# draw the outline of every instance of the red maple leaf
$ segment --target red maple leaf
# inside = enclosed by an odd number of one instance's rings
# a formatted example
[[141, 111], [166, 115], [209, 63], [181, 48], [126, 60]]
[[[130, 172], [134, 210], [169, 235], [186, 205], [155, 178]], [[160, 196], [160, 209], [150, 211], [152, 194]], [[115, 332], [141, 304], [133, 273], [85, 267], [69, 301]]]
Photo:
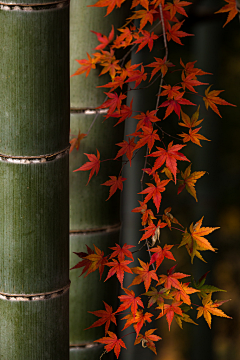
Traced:
[[134, 150], [136, 150], [142, 147], [147, 144], [149, 149], [149, 152], [151, 152], [153, 146], [156, 140], [158, 140], [160, 141], [159, 135], [157, 133], [158, 130], [153, 130], [152, 126], [150, 127], [142, 126], [142, 133], [138, 135], [140, 139], [135, 146]]
[[154, 67], [153, 71], [152, 69], [151, 77], [149, 81], [151, 81], [152, 77], [159, 71], [161, 71], [163, 77], [164, 77], [168, 70], [168, 67], [172, 67], [175, 66], [167, 61], [165, 56], [164, 59], [154, 57], [154, 58], [156, 61], [145, 66], [148, 67]]
[[146, 204], [143, 202], [139, 201], [139, 202], [141, 206], [139, 207], [137, 207], [130, 211], [137, 213], [138, 212], [140, 212], [142, 215], [142, 224], [143, 226], [146, 225], [147, 222], [151, 222], [153, 220], [151, 219], [156, 219], [151, 209], [147, 209], [147, 204]]
[[153, 40], [159, 39], [158, 38], [158, 36], [153, 32], [151, 33], [145, 30], [141, 30], [141, 32], [143, 36], [141, 36], [136, 40], [132, 43], [135, 44], [140, 44], [136, 52], [136, 53], [141, 50], [141, 49], [147, 45], [148, 45], [150, 51], [152, 50], [153, 46]]
[[98, 32], [96, 32], [91, 30], [92, 33], [96, 34], [98, 40], [101, 44], [96, 47], [95, 49], [98, 50], [103, 49], [113, 40], [114, 36], [114, 28], [112, 24], [112, 29], [108, 37]]
[[172, 99], [166, 100], [166, 101], [162, 103], [159, 107], [167, 107], [165, 114], [164, 119], [168, 116], [174, 111], [180, 119], [181, 104], [182, 105], [196, 105], [188, 100], [183, 98], [184, 93], [179, 93]]
[[152, 24], [154, 19], [153, 20], [153, 15], [157, 13], [157, 11], [153, 9], [148, 10], [149, 9], [144, 10], [139, 10], [134, 12], [136, 13], [127, 20], [141, 19], [140, 21], [140, 25], [139, 30], [142, 30], [147, 23], [147, 22], [151, 22], [149, 23]]
[[128, 141], [126, 141], [124, 140], [123, 142], [115, 144], [117, 145], [121, 147], [121, 148], [118, 152], [114, 160], [123, 155], [126, 154], [127, 157], [130, 163], [130, 167], [131, 166], [131, 162], [133, 153], [134, 150], [136, 145], [134, 141], [135, 139], [135, 137], [130, 138], [129, 136]]
[[193, 36], [193, 34], [189, 34], [183, 31], [179, 30], [182, 25], [184, 21], [174, 24], [171, 28], [171, 26], [167, 21], [166, 26], [167, 24], [166, 28], [167, 38], [168, 41], [172, 40], [177, 43], [181, 45], [183, 45], [180, 39], [180, 37]]
[[128, 118], [130, 118], [132, 115], [132, 108], [133, 98], [130, 103], [130, 107], [124, 104], [125, 105], [121, 105], [120, 110], [120, 112], [115, 112], [111, 114], [111, 117], [117, 117], [119, 118], [118, 122], [113, 126], [115, 126], [119, 124]]
[[123, 284], [124, 272], [132, 273], [132, 271], [127, 265], [133, 261], [128, 260], [120, 261], [115, 260], [117, 259], [113, 259], [112, 262], [110, 262], [106, 263], [107, 266], [112, 267], [109, 271], [106, 279], [105, 280], [105, 281], [115, 274], [116, 274], [118, 279], [121, 284], [121, 287], [123, 287]]
[[143, 66], [142, 64], [141, 66], [141, 70], [135, 70], [134, 72], [129, 78], [126, 82], [126, 83], [135, 81], [135, 85], [134, 88], [136, 88], [141, 82], [146, 80], [147, 76], [147, 72], [146, 74]]
[[112, 307], [103, 301], [105, 306], [105, 310], [92, 311], [88, 311], [88, 312], [97, 316], [101, 318], [100, 319], [96, 321], [89, 327], [84, 330], [86, 330], [91, 328], [100, 326], [104, 324], [105, 322], [105, 335], [107, 334], [110, 324], [110, 322], [113, 322], [117, 326], [116, 319], [113, 312], [112, 311]]
[[100, 154], [97, 148], [97, 158], [94, 154], [90, 154], [84, 153], [88, 158], [90, 161], [86, 163], [79, 168], [73, 171], [73, 172], [80, 171], [84, 171], [91, 170], [88, 181], [86, 185], [88, 184], [94, 173], [95, 171], [97, 176], [98, 173], [100, 168]]
[[164, 287], [167, 289], [169, 289], [172, 287], [179, 289], [181, 289], [181, 285], [178, 279], [182, 279], [182, 278], [190, 276], [190, 275], [185, 274], [181, 273], [174, 273], [175, 269], [177, 265], [176, 265], [167, 271], [167, 275], [160, 275], [160, 279], [157, 285], [160, 285], [164, 283]]
[[132, 323], [138, 337], [138, 335], [142, 327], [145, 323], [146, 321], [150, 323], [152, 321], [151, 318], [153, 315], [153, 314], [146, 312], [147, 313], [143, 313], [143, 310], [138, 310], [135, 315], [131, 313], [123, 318], [122, 319], [122, 320], [127, 319], [127, 320], [123, 329], [122, 330], [127, 329], [125, 328], [129, 327]]
[[174, 176], [175, 182], [176, 183], [177, 164], [177, 160], [188, 161], [189, 161], [183, 154], [178, 151], [178, 150], [182, 149], [185, 145], [181, 145], [177, 144], [178, 145], [173, 145], [173, 142], [170, 142], [167, 150], [163, 149], [164, 148], [157, 147], [158, 151], [154, 152], [147, 156], [153, 157], [157, 157], [157, 158], [152, 169], [152, 172], [156, 171], [159, 168], [163, 165], [166, 160], [166, 165], [167, 167], [171, 172]]
[[92, 272], [98, 269], [99, 269], [100, 279], [101, 279], [104, 269], [104, 267], [107, 263], [107, 257], [108, 256], [104, 257], [104, 252], [102, 251], [94, 245], [95, 250], [95, 254], [93, 253], [90, 254], [85, 257], [85, 259], [87, 259], [91, 261], [92, 263], [89, 268], [87, 273], [86, 276]]
[[140, 120], [137, 125], [136, 130], [136, 131], [140, 129], [144, 126], [145, 127], [151, 127], [154, 122], [160, 121], [161, 120], [157, 117], [155, 115], [157, 111], [157, 110], [150, 111], [149, 113], [148, 109], [146, 113], [142, 112], [138, 115], [134, 116], [133, 118]]
[[158, 176], [155, 176], [155, 180], [156, 186], [150, 183], [147, 183], [148, 187], [138, 194], [149, 194], [145, 197], [144, 202], [145, 203], [146, 203], [152, 198], [155, 205], [157, 209], [157, 212], [159, 212], [159, 209], [161, 202], [162, 197], [160, 193], [165, 191], [165, 187], [168, 183], [170, 180], [171, 179], [160, 181], [160, 180]]
[[182, 83], [182, 87], [185, 91], [185, 87], [186, 88], [195, 93], [196, 93], [196, 90], [192, 87], [195, 86], [204, 85], [208, 85], [208, 83], [204, 83], [199, 81], [196, 79], [196, 75], [194, 73], [188, 74], [190, 75], [185, 76], [184, 72], [182, 72], [182, 80], [181, 85]]
[[170, 13], [171, 19], [174, 17], [177, 12], [187, 17], [189, 17], [188, 16], [184, 8], [182, 7], [187, 6], [192, 4], [191, 2], [176, 0], [174, 0], [173, 3], [174, 4], [169, 3], [165, 6], [165, 10], [170, 10]]
[[[80, 276], [84, 274], [89, 268], [92, 263], [92, 261], [84, 258], [88, 255], [93, 254], [94, 254], [94, 250], [93, 250], [87, 245], [86, 245], [88, 253], [82, 252], [74, 252], [77, 256], [83, 259], [79, 262], [73, 267], [70, 270], [79, 268], [84, 267]], [[87, 276], [86, 274], [85, 277]]]
[[144, 281], [144, 285], [147, 292], [149, 288], [152, 280], [153, 279], [157, 281], [158, 281], [158, 277], [155, 270], [149, 270], [149, 264], [147, 263], [145, 263], [139, 259], [138, 259], [140, 263], [141, 267], [135, 267], [131, 268], [132, 272], [133, 272], [136, 274], [138, 274], [138, 276], [136, 276], [132, 282], [129, 286], [129, 287], [133, 285], [139, 284]]
[[183, 303], [180, 301], [178, 302], [174, 302], [170, 305], [168, 304], [164, 304], [164, 309], [163, 311], [156, 319], [163, 317], [166, 313], [166, 318], [168, 323], [169, 329], [170, 332], [170, 327], [175, 313], [181, 316], [183, 315], [181, 308], [179, 306]]
[[157, 224], [156, 226], [152, 221], [148, 226], [141, 230], [141, 231], [145, 231], [145, 232], [141, 238], [140, 241], [147, 239], [147, 238], [152, 237], [153, 243], [155, 237], [158, 237], [158, 233], [160, 236], [160, 228], [163, 228], [168, 225], [167, 224], [163, 222], [162, 223], [160, 219]]
[[127, 179], [120, 176], [118, 176], [118, 178], [115, 176], [109, 176], [111, 180], [109, 180], [102, 184], [100, 185], [110, 186], [109, 195], [109, 197], [105, 200], [107, 201], [117, 190], [118, 189], [123, 190], [123, 181], [124, 181]]
[[140, 307], [144, 308], [144, 306], [141, 300], [141, 298], [135, 295], [134, 291], [123, 288], [123, 289], [127, 295], [124, 295], [118, 296], [120, 300], [122, 303], [117, 310], [116, 313], [123, 311], [131, 307], [131, 311], [133, 315], [135, 315], [139, 306], [142, 306]]
[[150, 249], [151, 252], [155, 252], [154, 253], [151, 257], [150, 265], [155, 262], [156, 262], [156, 269], [158, 268], [164, 259], [165, 258], [167, 258], [176, 261], [176, 260], [170, 250], [174, 245], [169, 245], [165, 244], [163, 249], [159, 246]]
[[131, 251], [127, 250], [133, 247], [136, 247], [133, 245], [128, 245], [125, 243], [122, 248], [120, 245], [116, 244], [116, 247], [110, 247], [110, 249], [115, 250], [110, 256], [110, 259], [115, 257], [118, 256], [118, 260], [121, 261], [123, 261], [125, 259], [125, 255], [133, 260], [134, 260], [133, 256]]
[[111, 92], [107, 93], [104, 93], [110, 98], [103, 103], [103, 104], [96, 108], [96, 109], [109, 108], [108, 112], [106, 116], [107, 118], [110, 117], [114, 112], [116, 108], [120, 114], [120, 109], [122, 101], [122, 100], [126, 98], [126, 95], [123, 95], [122, 92], [119, 96], [116, 92], [112, 93]]
[[98, 342], [103, 344], [107, 344], [103, 347], [105, 348], [107, 352], [109, 352], [113, 349], [115, 354], [118, 360], [118, 358], [120, 353], [121, 347], [123, 347], [126, 349], [125, 343], [124, 343], [122, 339], [118, 339], [116, 335], [112, 332], [108, 331], [108, 333], [109, 337], [104, 337], [94, 341], [94, 342]]

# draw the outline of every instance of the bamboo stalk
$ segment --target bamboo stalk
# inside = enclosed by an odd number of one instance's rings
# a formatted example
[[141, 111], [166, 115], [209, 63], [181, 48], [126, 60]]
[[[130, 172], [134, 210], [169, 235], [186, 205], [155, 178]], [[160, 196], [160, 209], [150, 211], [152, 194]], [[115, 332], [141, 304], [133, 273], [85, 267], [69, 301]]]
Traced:
[[0, 74], [0, 120], [1, 124], [0, 155], [0, 214], [1, 219], [0, 228], [0, 325], [1, 329], [0, 344], [0, 354], [2, 359], [17, 360], [39, 360], [54, 359], [65, 360], [69, 358], [68, 341], [68, 295], [69, 281], [68, 270], [69, 266], [68, 253], [68, 163], [69, 93], [68, 29], [69, 3], [47, 5], [45, 0], [39, 3], [32, 1], [33, 7], [22, 6], [22, 1], [18, 1], [12, 5], [1, 5], [0, 16], [1, 45], [0, 52], [1, 63]]

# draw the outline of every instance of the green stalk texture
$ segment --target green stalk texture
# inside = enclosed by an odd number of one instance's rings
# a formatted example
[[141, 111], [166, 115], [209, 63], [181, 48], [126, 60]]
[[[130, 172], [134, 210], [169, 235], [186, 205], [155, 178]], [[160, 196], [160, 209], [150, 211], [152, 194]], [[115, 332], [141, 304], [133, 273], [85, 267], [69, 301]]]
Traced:
[[[75, 148], [70, 156], [70, 268], [74, 266], [81, 260], [74, 252], [87, 252], [86, 244], [94, 250], [93, 244], [102, 250], [106, 256], [110, 252], [109, 248], [119, 242], [120, 226], [120, 191], [107, 201], [109, 193], [109, 187], [100, 185], [109, 180], [110, 175], [118, 176], [121, 166], [121, 161], [108, 161], [100, 163], [100, 170], [98, 176], [94, 175], [87, 186], [89, 171], [72, 172], [88, 161], [84, 153], [97, 155], [97, 148], [100, 153], [100, 160], [113, 159], [119, 149], [115, 144], [123, 140], [123, 126], [112, 127], [117, 122], [112, 119], [104, 120], [104, 116], [100, 114], [87, 137], [82, 140], [78, 152]], [[93, 360], [98, 359], [104, 350], [101, 344], [94, 343], [94, 340], [104, 337], [104, 326], [83, 330], [89, 327], [99, 318], [87, 311], [105, 310], [103, 300], [116, 310], [116, 305], [118, 281], [110, 278], [106, 283], [102, 282], [106, 278], [107, 272], [106, 269], [100, 282], [99, 277], [98, 271], [85, 277], [79, 277], [83, 268], [70, 271], [71, 286], [70, 291], [70, 360]], [[70, 73], [72, 74], [79, 68], [79, 64], [74, 60], [87, 59], [87, 53], [91, 54], [99, 43], [95, 34], [89, 31], [92, 30], [108, 36], [111, 30], [111, 25], [114, 25], [115, 30], [124, 24], [124, 9], [118, 9], [104, 19], [106, 8], [86, 7], [96, 2], [72, 0], [70, 11]], [[99, 77], [100, 69], [91, 71], [87, 79], [85, 74], [72, 77], [70, 82], [71, 88], [71, 136], [76, 138], [79, 131], [86, 134], [96, 114], [95, 109], [105, 101], [106, 96], [102, 90], [95, 87], [111, 80], [106, 76]], [[109, 356], [104, 355], [105, 359], [112, 358], [113, 352]]]
[[1, 128], [0, 147], [0, 288], [0, 360], [69, 360], [69, 316], [68, 312], [69, 262], [68, 248], [69, 214], [68, 206], [69, 202], [68, 178], [69, 110], [69, 2], [49, 5], [28, 1], [27, 4], [34, 3], [34, 7], [23, 7], [22, 0], [10, 5], [0, 5], [0, 30], [1, 36], [0, 57], [1, 61], [0, 72], [0, 124]]

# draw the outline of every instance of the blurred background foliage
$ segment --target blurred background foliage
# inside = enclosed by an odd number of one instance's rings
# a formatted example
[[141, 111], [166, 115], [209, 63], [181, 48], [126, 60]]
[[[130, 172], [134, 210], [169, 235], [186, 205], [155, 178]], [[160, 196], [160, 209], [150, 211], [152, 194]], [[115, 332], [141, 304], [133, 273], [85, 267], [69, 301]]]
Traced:
[[[207, 252], [203, 254], [206, 264], [195, 258], [193, 268], [190, 264], [190, 259], [184, 247], [174, 252], [178, 262], [177, 271], [192, 273], [196, 281], [208, 270], [207, 283], [228, 291], [215, 293], [212, 299], [232, 299], [221, 307], [233, 320], [213, 316], [212, 329], [211, 331], [203, 318], [198, 320], [199, 326], [184, 323], [182, 331], [173, 320], [170, 333], [165, 318], [153, 326], [158, 328], [158, 335], [164, 339], [158, 342], [158, 356], [152, 355], [153, 360], [240, 360], [240, 214], [240, 92], [240, 20], [236, 18], [223, 28], [227, 14], [213, 14], [227, 3], [217, 0], [194, 0], [183, 30], [196, 36], [183, 38], [184, 46], [169, 42], [169, 60], [179, 68], [179, 57], [185, 63], [197, 60], [196, 67], [213, 74], [202, 76], [199, 80], [213, 85], [211, 90], [225, 90], [220, 96], [237, 107], [219, 106], [222, 119], [210, 109], [206, 111], [203, 101], [196, 96], [189, 100], [201, 104], [200, 119], [204, 118], [201, 133], [212, 142], [202, 141], [202, 149], [194, 144], [188, 145], [185, 153], [192, 162], [192, 171], [207, 171], [206, 175], [198, 181], [196, 186], [198, 203], [185, 191], [176, 197], [177, 187], [169, 186], [163, 197], [160, 213], [168, 206], [172, 206], [172, 214], [186, 227], [197, 221], [204, 215], [203, 226], [222, 227], [207, 238], [219, 250], [215, 253]], [[139, 205], [137, 200], [141, 200], [140, 196], [133, 198], [132, 194], [140, 191], [140, 182], [143, 152], [135, 157], [131, 169], [125, 169], [126, 182], [122, 199], [122, 218], [123, 222], [122, 243], [136, 244], [140, 238], [139, 231], [141, 224], [139, 214], [130, 213], [131, 209]], [[154, 109], [154, 95], [145, 89], [133, 93], [136, 100], [136, 109], [143, 111]], [[139, 345], [127, 351], [123, 350], [121, 359], [127, 360], [151, 358], [150, 350], [142, 349]], [[161, 243], [179, 243], [181, 238], [178, 232], [164, 231], [161, 236]], [[177, 118], [174, 113], [166, 122], [166, 131], [176, 135], [182, 131], [177, 125]], [[144, 49], [132, 58], [137, 62], [143, 61], [148, 64], [151, 60], [146, 59], [147, 53]], [[151, 56], [164, 57], [162, 43], [156, 43]], [[126, 135], [134, 131], [134, 119], [127, 124]], [[192, 106], [185, 106], [184, 111], [191, 116], [197, 109]], [[176, 72], [176, 80], [169, 74], [171, 86], [180, 81], [180, 74]], [[185, 169], [187, 165], [183, 162], [178, 162], [180, 169]], [[169, 260], [166, 264], [166, 270], [174, 264]], [[164, 110], [158, 112], [158, 117], [163, 118]], [[202, 97], [207, 86], [197, 87], [202, 90]], [[125, 287], [130, 280], [126, 279]], [[194, 301], [199, 302], [196, 295]]]

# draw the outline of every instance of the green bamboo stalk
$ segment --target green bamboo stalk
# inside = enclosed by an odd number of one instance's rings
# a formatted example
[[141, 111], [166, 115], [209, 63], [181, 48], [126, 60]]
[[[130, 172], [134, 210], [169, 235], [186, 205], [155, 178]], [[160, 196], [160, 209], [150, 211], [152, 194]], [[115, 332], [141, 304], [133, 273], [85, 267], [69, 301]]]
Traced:
[[14, 4], [1, 5], [0, 18], [1, 45], [0, 50], [1, 65], [0, 70], [0, 120], [1, 124], [0, 155], [0, 245], [1, 249], [0, 258], [0, 355], [1, 359], [18, 360], [39, 360], [54, 359], [65, 360], [69, 358], [68, 311], [69, 266], [68, 251], [68, 147], [69, 121], [69, 62], [68, 58], [69, 40], [68, 30], [69, 6], [68, 2], [60, 4], [44, 5], [44, 0], [37, 5], [35, 0], [25, 4], [34, 3], [33, 7], [22, 7], [23, 1], [18, 1]]
[[[110, 188], [100, 185], [109, 179], [108, 175], [118, 175], [121, 167], [121, 162], [105, 162], [101, 163], [100, 171], [97, 177], [93, 177], [87, 187], [85, 186], [88, 180], [89, 172], [72, 172], [88, 160], [84, 153], [96, 153], [96, 148], [100, 151], [101, 159], [109, 159], [114, 157], [119, 149], [114, 144], [123, 140], [123, 128], [119, 126], [114, 128], [110, 118], [105, 121], [103, 115], [99, 115], [87, 138], [82, 141], [78, 152], [74, 149], [70, 156], [70, 266], [75, 266], [79, 259], [73, 252], [86, 252], [86, 244], [92, 248], [94, 244], [106, 253], [110, 252], [108, 246], [114, 246], [119, 240], [120, 227], [119, 200], [119, 193], [107, 201]], [[99, 281], [99, 273], [91, 274], [87, 279], [79, 278], [82, 269], [70, 271], [71, 286], [70, 295], [70, 360], [97, 359], [103, 351], [103, 347], [93, 342], [97, 338], [104, 336], [104, 326], [83, 331], [96, 320], [95, 316], [86, 312], [104, 309], [103, 300], [109, 304], [116, 307], [117, 289], [117, 281], [109, 280], [105, 283]], [[87, 51], [90, 55], [98, 44], [96, 35], [90, 32], [91, 30], [108, 35], [111, 30], [111, 25], [114, 25], [115, 30], [123, 24], [124, 18], [124, 9], [116, 10], [105, 19], [104, 16], [106, 12], [106, 8], [88, 8], [89, 2], [75, 0], [71, 1], [70, 21], [70, 73], [73, 74], [80, 65], [74, 60], [86, 58]], [[105, 95], [101, 89], [95, 87], [110, 81], [107, 77], [99, 77], [99, 70], [91, 71], [87, 79], [84, 75], [71, 78], [71, 134], [77, 135], [80, 128], [82, 134], [87, 132], [95, 116], [95, 109], [104, 102]], [[94, 109], [93, 114], [87, 110]]]

